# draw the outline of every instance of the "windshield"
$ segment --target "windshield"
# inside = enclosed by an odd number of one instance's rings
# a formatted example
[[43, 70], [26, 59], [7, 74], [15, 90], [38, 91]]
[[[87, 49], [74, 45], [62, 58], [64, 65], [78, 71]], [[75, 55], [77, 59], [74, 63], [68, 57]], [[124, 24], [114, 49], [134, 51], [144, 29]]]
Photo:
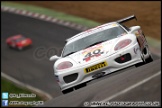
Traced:
[[26, 39], [25, 37], [21, 37], [16, 39], [15, 39], [12, 41], [18, 42], [22, 41]]
[[65, 46], [64, 50], [62, 54], [63, 58], [64, 57], [71, 54], [81, 50], [87, 48], [91, 46], [99, 43], [105, 41], [110, 40], [116, 38], [122, 34], [127, 33], [119, 26], [115, 27], [112, 28], [108, 29], [107, 29], [103, 31], [98, 32], [85, 37], [81, 39], [75, 41]]

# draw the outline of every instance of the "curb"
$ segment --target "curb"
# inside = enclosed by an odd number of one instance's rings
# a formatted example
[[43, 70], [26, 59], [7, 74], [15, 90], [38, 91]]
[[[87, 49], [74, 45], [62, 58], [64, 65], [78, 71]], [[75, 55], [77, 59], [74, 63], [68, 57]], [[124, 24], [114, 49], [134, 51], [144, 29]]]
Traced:
[[68, 27], [70, 27], [70, 28], [83, 31], [89, 29], [89, 28], [75, 23], [67, 21], [62, 20], [52, 17], [48, 16], [44, 14], [41, 14], [28, 11], [20, 9], [13, 8], [11, 7], [1, 6], [1, 11], [4, 11], [13, 13], [26, 16], [42, 20], [58, 24]]
[[34, 92], [45, 100], [49, 100], [53, 98], [47, 93], [43, 91], [31, 86], [27, 84], [25, 84], [8, 75], [2, 72], [1, 73], [1, 77], [2, 77], [12, 82], [21, 87], [26, 88], [33, 92]]

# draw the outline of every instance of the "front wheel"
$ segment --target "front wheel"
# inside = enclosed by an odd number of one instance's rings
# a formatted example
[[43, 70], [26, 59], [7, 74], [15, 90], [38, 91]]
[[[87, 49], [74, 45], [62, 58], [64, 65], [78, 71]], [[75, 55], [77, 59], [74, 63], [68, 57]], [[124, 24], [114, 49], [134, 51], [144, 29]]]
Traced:
[[11, 48], [13, 47], [8, 44], [6, 45], [10, 48]]
[[153, 61], [153, 59], [151, 55], [150, 54], [149, 58], [146, 59], [146, 63], [149, 63]]
[[24, 49], [23, 48], [22, 46], [18, 46], [18, 50], [20, 51]]
[[138, 67], [143, 65], [147, 62], [146, 61], [144, 57], [143, 52], [141, 52], [141, 58], [143, 62], [142, 62], [135, 64], [135, 67]]
[[[151, 53], [148, 48], [148, 45], [144, 50], [143, 52], [142, 50], [141, 57], [143, 61], [143, 62], [135, 64], [135, 67], [138, 67], [148, 63], [152, 62], [153, 60]], [[146, 53], [150, 55], [148, 56], [150, 57], [146, 58], [143, 56], [147, 54]]]
[[148, 46], [147, 47], [147, 48], [149, 56], [146, 60], [146, 63], [149, 63], [153, 61], [153, 58]]

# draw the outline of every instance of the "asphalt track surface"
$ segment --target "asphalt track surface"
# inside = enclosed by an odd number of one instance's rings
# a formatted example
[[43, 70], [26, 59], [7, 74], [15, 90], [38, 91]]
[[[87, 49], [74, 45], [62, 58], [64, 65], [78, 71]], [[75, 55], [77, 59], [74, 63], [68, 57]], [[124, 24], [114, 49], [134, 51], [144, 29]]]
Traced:
[[[48, 93], [53, 97], [54, 97], [58, 96], [62, 94], [56, 81], [54, 77], [53, 70], [53, 62], [49, 61], [50, 54], [48, 53], [55, 54], [56, 54], [55, 50], [58, 52], [60, 48], [61, 48], [65, 45], [64, 41], [65, 39], [74, 35], [80, 31], [73, 30], [69, 28], [43, 21], [31, 18], [18, 15], [10, 13], [2, 12], [1, 15], [1, 67], [1, 71], [7, 74], [24, 83], [28, 84], [32, 86], [40, 89]], [[29, 37], [32, 39], [33, 43], [32, 47], [28, 48], [23, 51], [18, 51], [13, 49], [9, 49], [5, 43], [6, 38], [13, 35], [17, 35], [18, 34], [22, 34], [27, 37]]]
[[[63, 96], [61, 92], [53, 74], [53, 62], [49, 62], [49, 57], [54, 54], [60, 54], [60, 49], [65, 45], [64, 40], [80, 32], [80, 31], [76, 30], [60, 25], [40, 20], [5, 12], [1, 12], [1, 71], [8, 75], [9, 75], [22, 82], [42, 90], [50, 94], [50, 95], [55, 98], [45, 103], [45, 106], [83, 106], [84, 102], [96, 101], [100, 101], [105, 99], [110, 96], [119, 92], [124, 89], [129, 87], [134, 84], [141, 81], [146, 78], [152, 75], [161, 71], [161, 60], [162, 59], [153, 54], [154, 62], [145, 65], [137, 68], [133, 67], [116, 72], [101, 78], [95, 80], [89, 83], [88, 86], [82, 88], [74, 91], [74, 92], [64, 95]], [[161, 102], [161, 76], [159, 75], [147, 82], [131, 90], [126, 93], [116, 97], [111, 100], [115, 100], [122, 101], [120, 100], [135, 101], [157, 101]], [[13, 35], [17, 35], [18, 34], [22, 34], [33, 39], [33, 46], [22, 51], [18, 51], [13, 49], [8, 48], [5, 42], [6, 38]]]

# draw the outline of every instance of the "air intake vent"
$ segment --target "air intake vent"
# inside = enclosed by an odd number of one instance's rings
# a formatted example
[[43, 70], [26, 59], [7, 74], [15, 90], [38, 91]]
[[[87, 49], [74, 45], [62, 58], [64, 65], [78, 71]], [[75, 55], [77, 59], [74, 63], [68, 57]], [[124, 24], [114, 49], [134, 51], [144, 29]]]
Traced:
[[128, 61], [131, 60], [131, 56], [128, 52], [127, 54], [121, 56], [115, 59], [116, 62], [119, 63], [123, 63]]
[[76, 80], [78, 76], [78, 73], [75, 73], [64, 77], [63, 78], [65, 82], [65, 83], [69, 83]]

